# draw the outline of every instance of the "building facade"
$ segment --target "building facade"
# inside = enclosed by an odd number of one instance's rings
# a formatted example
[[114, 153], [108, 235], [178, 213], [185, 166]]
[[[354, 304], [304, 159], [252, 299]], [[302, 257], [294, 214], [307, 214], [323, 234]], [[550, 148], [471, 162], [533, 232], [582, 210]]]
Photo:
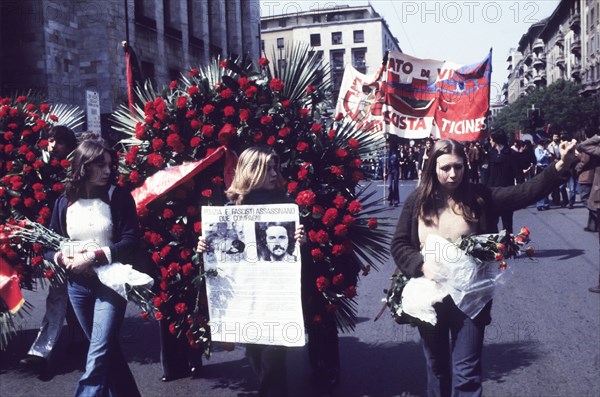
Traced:
[[73, 1], [51, 0], [0, 0], [0, 92], [5, 95], [30, 89], [36, 90], [47, 96], [51, 102], [73, 104], [85, 107], [86, 90], [96, 91], [99, 96], [104, 129], [107, 124], [107, 118], [126, 98], [125, 56], [121, 43], [125, 39], [136, 52], [143, 76], [152, 80], [156, 87], [162, 87], [190, 68], [206, 63], [214, 56], [247, 54], [253, 59], [259, 58], [260, 16], [259, 0], [81, 0]]
[[559, 80], [569, 80], [582, 84], [581, 95], [597, 95], [600, 88], [600, 0], [561, 0], [551, 16], [531, 26], [522, 37], [516, 50], [512, 50], [507, 58], [509, 74], [504, 93], [504, 104], [512, 103], [533, 89], [549, 85]]
[[322, 56], [323, 61], [330, 65], [332, 83], [336, 98], [335, 88], [341, 85], [345, 66], [349, 64], [359, 71], [365, 74], [371, 74], [376, 72], [382, 64], [383, 58], [387, 50], [401, 51], [398, 39], [391, 32], [384, 18], [375, 11], [371, 5], [365, 6], [342, 6], [311, 11], [285, 14], [274, 16], [268, 16], [261, 18], [261, 47], [267, 57], [271, 58], [274, 54], [284, 62], [285, 49], [293, 43], [307, 43], [311, 46], [311, 50]]

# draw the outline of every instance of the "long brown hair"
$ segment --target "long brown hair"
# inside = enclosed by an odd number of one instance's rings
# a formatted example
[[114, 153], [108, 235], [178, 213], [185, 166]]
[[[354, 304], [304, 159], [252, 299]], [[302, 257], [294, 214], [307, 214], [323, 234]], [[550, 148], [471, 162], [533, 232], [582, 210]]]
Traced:
[[277, 180], [276, 189], [282, 189], [285, 185], [285, 181], [280, 172], [280, 161], [279, 157], [271, 148], [264, 146], [254, 146], [243, 151], [239, 157], [234, 178], [232, 184], [226, 192], [227, 198], [238, 205], [242, 203], [246, 195], [261, 186], [267, 178], [268, 164], [269, 160], [274, 159], [278, 176]]
[[112, 161], [112, 170], [110, 179], [108, 185], [115, 182], [117, 177], [117, 173], [118, 161], [116, 153], [113, 149], [106, 145], [105, 141], [97, 133], [83, 133], [81, 142], [73, 152], [73, 156], [70, 168], [65, 185], [65, 193], [69, 201], [73, 202], [81, 197], [82, 190], [88, 177], [86, 169], [87, 165], [104, 156], [105, 151], [110, 154]]
[[456, 141], [451, 139], [443, 139], [436, 142], [431, 150], [429, 158], [422, 172], [421, 180], [417, 189], [417, 199], [420, 206], [419, 211], [419, 218], [423, 220], [426, 225], [430, 225], [436, 221], [439, 215], [439, 210], [445, 203], [446, 198], [443, 194], [436, 170], [437, 164], [437, 159], [444, 154], [453, 154], [459, 156], [463, 161], [464, 167], [464, 171], [462, 179], [452, 196], [456, 203], [465, 221], [470, 223], [477, 222], [479, 219], [481, 209], [477, 199], [472, 193], [471, 188], [467, 157], [463, 145]]

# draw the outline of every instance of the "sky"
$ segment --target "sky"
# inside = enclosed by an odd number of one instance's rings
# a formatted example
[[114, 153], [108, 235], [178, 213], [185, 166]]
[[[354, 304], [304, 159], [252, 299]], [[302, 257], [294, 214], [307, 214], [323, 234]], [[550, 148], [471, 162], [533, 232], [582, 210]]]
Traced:
[[[398, 39], [403, 52], [419, 58], [449, 61], [461, 64], [473, 64], [483, 60], [491, 47], [493, 52], [491, 103], [501, 101], [501, 87], [507, 80], [508, 70], [506, 61], [510, 48], [516, 48], [520, 39], [531, 25], [551, 15], [559, 3], [559, 0], [547, 0], [445, 1], [423, 0], [408, 1], [390, 0], [371, 0], [370, 4], [387, 22], [392, 34]], [[299, 11], [307, 11], [329, 8], [339, 5], [366, 5], [369, 1], [349, 0], [344, 1], [332, 0], [323, 1], [311, 0], [296, 0], [292, 1], [272, 0], [261, 0], [261, 16], [270, 16]]]

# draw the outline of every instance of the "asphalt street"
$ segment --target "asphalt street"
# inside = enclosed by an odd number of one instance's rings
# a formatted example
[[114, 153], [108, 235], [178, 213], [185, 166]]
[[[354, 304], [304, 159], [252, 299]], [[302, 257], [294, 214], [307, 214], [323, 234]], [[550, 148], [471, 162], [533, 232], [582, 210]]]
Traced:
[[[588, 292], [587, 288], [597, 283], [599, 268], [598, 235], [583, 231], [587, 218], [587, 210], [580, 205], [571, 210], [554, 207], [548, 211], [538, 212], [534, 206], [515, 212], [514, 227], [528, 226], [536, 252], [534, 260], [519, 259], [512, 262], [514, 272], [507, 284], [497, 292], [492, 311], [493, 321], [486, 331], [484, 351], [484, 396], [599, 396], [600, 390], [600, 295]], [[416, 328], [406, 325], [396, 325], [387, 314], [376, 322], [372, 321], [382, 305], [383, 289], [388, 287], [394, 264], [389, 260], [361, 279], [358, 290], [359, 320], [355, 333], [341, 334], [340, 341], [342, 364], [341, 382], [334, 394], [340, 396], [425, 396], [425, 364]], [[239, 345], [229, 352], [216, 346], [210, 359], [206, 360], [199, 379], [182, 379], [162, 384], [157, 322], [142, 320], [136, 307], [129, 305], [121, 336], [126, 356], [143, 396], [255, 396], [256, 386], [253, 375], [244, 356], [244, 347]], [[0, 395], [4, 397], [31, 396], [72, 396], [84, 364], [84, 353], [66, 349], [66, 338], [61, 339], [61, 347], [51, 361], [52, 375], [41, 379], [31, 373], [20, 371], [18, 362], [34, 338], [43, 315], [46, 289], [25, 293], [26, 300], [35, 306], [22, 321], [22, 329], [5, 352], [0, 353]], [[306, 348], [290, 348], [288, 355], [289, 392], [291, 396], [310, 396], [319, 394], [312, 386]], [[415, 182], [408, 182], [401, 185], [401, 202], [415, 186]], [[400, 208], [388, 208], [386, 214], [395, 225]], [[383, 193], [382, 183], [375, 181], [370, 187]]]

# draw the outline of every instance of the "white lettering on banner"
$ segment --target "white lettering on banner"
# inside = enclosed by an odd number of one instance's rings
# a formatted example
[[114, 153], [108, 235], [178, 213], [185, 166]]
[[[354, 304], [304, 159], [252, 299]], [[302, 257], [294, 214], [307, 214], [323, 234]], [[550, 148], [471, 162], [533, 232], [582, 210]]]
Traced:
[[480, 117], [480, 118], [455, 121], [442, 118], [442, 131], [447, 133], [454, 134], [471, 134], [479, 132], [487, 127], [485, 117]]

